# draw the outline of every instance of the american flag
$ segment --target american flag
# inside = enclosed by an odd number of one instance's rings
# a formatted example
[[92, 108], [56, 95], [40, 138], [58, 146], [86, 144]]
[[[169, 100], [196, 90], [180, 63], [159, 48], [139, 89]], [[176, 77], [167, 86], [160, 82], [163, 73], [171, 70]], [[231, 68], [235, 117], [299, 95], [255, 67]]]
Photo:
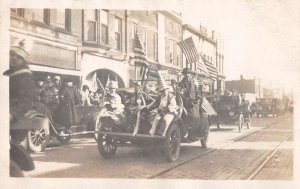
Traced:
[[210, 104], [208, 100], [204, 97], [203, 96], [202, 106], [203, 110], [209, 115], [217, 115], [217, 113], [216, 112]]
[[93, 92], [97, 91], [98, 87], [97, 78], [97, 72], [95, 72], [90, 82], [91, 82], [91, 86], [90, 84], [91, 89]]
[[134, 36], [134, 52], [135, 54], [134, 59], [135, 65], [139, 65], [141, 68], [140, 72], [140, 76], [142, 80], [146, 79], [148, 71], [148, 61], [147, 61], [145, 52], [140, 40], [137, 31]]
[[178, 44], [185, 55], [186, 58], [188, 63], [191, 64], [196, 62], [197, 64], [197, 70], [199, 70], [207, 74], [209, 74], [209, 73], [202, 59], [199, 59], [199, 55], [196, 47], [192, 38], [193, 37], [190, 37], [186, 39], [178, 43]]
[[186, 39], [178, 43], [178, 44], [182, 50], [186, 57], [188, 63], [190, 64], [198, 61], [199, 60], [199, 56], [195, 45], [193, 41], [192, 37], [190, 37]]

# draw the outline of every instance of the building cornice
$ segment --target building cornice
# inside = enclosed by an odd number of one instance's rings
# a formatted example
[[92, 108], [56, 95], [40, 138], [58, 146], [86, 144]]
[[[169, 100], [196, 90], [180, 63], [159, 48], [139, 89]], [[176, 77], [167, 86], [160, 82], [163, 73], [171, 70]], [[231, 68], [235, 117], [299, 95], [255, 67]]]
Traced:
[[217, 41], [212, 38], [208, 37], [206, 33], [201, 32], [194, 27], [188, 24], [184, 24], [183, 26], [182, 24], [182, 29], [183, 31], [186, 30], [200, 37], [205, 39], [207, 41], [214, 45], [218, 44], [217, 43]]

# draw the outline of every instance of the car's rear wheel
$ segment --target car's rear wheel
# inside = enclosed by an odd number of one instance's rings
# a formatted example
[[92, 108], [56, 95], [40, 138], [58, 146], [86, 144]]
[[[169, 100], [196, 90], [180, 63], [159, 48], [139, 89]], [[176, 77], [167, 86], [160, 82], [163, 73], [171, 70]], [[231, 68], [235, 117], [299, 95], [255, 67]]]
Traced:
[[178, 123], [172, 122], [166, 134], [166, 137], [164, 145], [164, 152], [165, 156], [168, 161], [176, 161], [178, 158], [180, 152], [181, 136], [180, 130], [177, 124]]

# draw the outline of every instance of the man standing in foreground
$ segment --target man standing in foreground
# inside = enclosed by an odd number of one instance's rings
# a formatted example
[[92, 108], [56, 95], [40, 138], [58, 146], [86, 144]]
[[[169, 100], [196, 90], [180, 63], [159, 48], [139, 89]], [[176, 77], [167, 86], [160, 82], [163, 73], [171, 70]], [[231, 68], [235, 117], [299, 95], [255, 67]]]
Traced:
[[[28, 49], [31, 45], [29, 41], [23, 40], [18, 40], [10, 47], [10, 52], [9, 69], [2, 74], [9, 76], [9, 97], [10, 119], [10, 123], [15, 122], [23, 118], [27, 111], [31, 109], [35, 96], [35, 84], [32, 73], [28, 67], [26, 62], [28, 57]], [[23, 141], [27, 135], [27, 130], [25, 129], [23, 130], [17, 130], [11, 131], [11, 139], [19, 143]]]

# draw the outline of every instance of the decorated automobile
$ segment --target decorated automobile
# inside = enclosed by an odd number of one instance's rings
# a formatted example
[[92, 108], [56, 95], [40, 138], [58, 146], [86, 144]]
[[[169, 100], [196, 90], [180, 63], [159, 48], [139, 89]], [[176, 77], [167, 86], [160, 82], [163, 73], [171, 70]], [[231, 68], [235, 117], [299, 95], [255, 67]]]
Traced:
[[[118, 108], [107, 107], [105, 113], [101, 113], [97, 122], [98, 134], [98, 150], [102, 157], [109, 158], [113, 156], [116, 152], [118, 147], [128, 146], [154, 148], [164, 152], [165, 157], [169, 161], [176, 161], [179, 155], [181, 143], [189, 143], [197, 141], [201, 142], [202, 146], [206, 148], [209, 134], [208, 116], [204, 111], [199, 114], [199, 107], [196, 103], [198, 109], [199, 119], [196, 123], [197, 127], [193, 129], [194, 138], [189, 138], [192, 125], [195, 124], [193, 117], [194, 115], [188, 113], [187, 109], [184, 105], [184, 100], [180, 92], [180, 87], [177, 82], [173, 82], [172, 88], [167, 87], [163, 81], [157, 80], [157, 90], [155, 91], [146, 88], [145, 81], [132, 81], [134, 88], [127, 90], [122, 89], [117, 92], [121, 98], [122, 104], [124, 104], [124, 109], [121, 115], [113, 112]], [[154, 107], [158, 101], [158, 107]], [[166, 91], [172, 90], [172, 93]], [[166, 108], [160, 108], [165, 105]]]

